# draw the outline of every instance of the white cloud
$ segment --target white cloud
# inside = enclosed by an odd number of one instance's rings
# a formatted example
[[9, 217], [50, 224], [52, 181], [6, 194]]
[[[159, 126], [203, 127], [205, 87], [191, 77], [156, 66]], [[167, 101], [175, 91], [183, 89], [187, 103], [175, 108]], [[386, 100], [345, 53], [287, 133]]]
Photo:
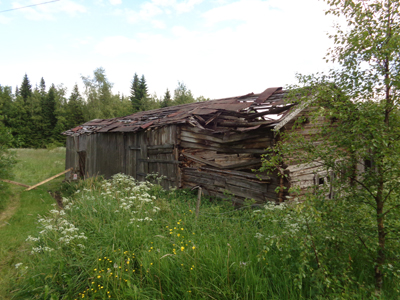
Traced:
[[[56, 14], [61, 13], [66, 13], [70, 15], [75, 15], [78, 13], [86, 13], [86, 8], [82, 5], [70, 0], [57, 1], [59, 2], [43, 4], [31, 7], [27, 7], [19, 10], [18, 11], [24, 14], [27, 19], [36, 20], [54, 20]], [[30, 1], [18, 2], [14, 1], [12, 4], [12, 8], [20, 8], [26, 6], [43, 3], [43, 0], [32, 0]]]
[[166, 27], [165, 23], [163, 21], [159, 20], [152, 20], [151, 23], [152, 24], [154, 28], [161, 29], [165, 29]]
[[[141, 21], [145, 21], [154, 22], [154, 17], [166, 14], [170, 14], [173, 12], [180, 14], [189, 12], [193, 10], [195, 6], [203, 2], [205, 0], [186, 0], [182, 1], [172, 0], [152, 0], [143, 3], [138, 11], [134, 10], [126, 9], [124, 12], [127, 18], [128, 22], [132, 23], [136, 23]], [[154, 23], [157, 25], [159, 23]]]
[[122, 3], [122, 0], [109, 0], [110, 4], [114, 5], [118, 5]]
[[114, 57], [123, 54], [128, 53], [133, 51], [140, 46], [136, 40], [132, 39], [122, 36], [113, 36], [105, 38], [94, 47], [96, 52], [106, 56], [110, 56]]
[[0, 15], [0, 24], [9, 24], [12, 20], [12, 19], [3, 15]]
[[263, 1], [259, 0], [242, 0], [214, 8], [210, 10], [203, 14], [203, 18], [204, 17], [208, 25], [213, 25], [220, 22], [233, 20], [240, 21], [250, 21], [259, 18], [265, 19], [270, 12], [271, 7], [270, 2]]
[[[295, 72], [307, 73], [319, 71], [326, 68], [322, 58], [330, 44], [324, 33], [330, 26], [330, 22], [325, 17], [320, 7], [309, 6], [314, 0], [304, 0], [297, 4], [293, 0], [283, 4], [277, 0], [264, 1], [258, 0], [241, 0], [211, 10], [203, 15], [204, 22], [211, 26], [216, 25], [224, 25], [205, 31], [200, 28], [190, 30], [184, 26], [176, 26], [171, 29], [171, 35], [147, 34], [136, 35], [135, 38], [120, 36], [106, 38], [96, 45], [96, 52], [106, 57], [112, 57], [114, 62], [118, 60], [118, 56], [123, 55], [123, 60], [129, 58], [136, 71], [144, 73], [150, 85], [159, 87], [158, 94], [162, 94], [166, 87], [176, 86], [176, 80], [183, 80], [195, 95], [205, 94], [207, 96], [216, 98], [250, 92], [259, 92], [268, 87], [294, 83]], [[307, 18], [299, 8], [303, 5], [307, 6], [310, 14]], [[110, 63], [110, 68], [114, 68]]]
[[203, 0], [186, 0], [188, 1], [183, 1], [175, 4], [174, 7], [174, 8], [177, 12], [178, 13], [184, 13], [189, 12], [193, 10], [195, 6], [203, 2]]

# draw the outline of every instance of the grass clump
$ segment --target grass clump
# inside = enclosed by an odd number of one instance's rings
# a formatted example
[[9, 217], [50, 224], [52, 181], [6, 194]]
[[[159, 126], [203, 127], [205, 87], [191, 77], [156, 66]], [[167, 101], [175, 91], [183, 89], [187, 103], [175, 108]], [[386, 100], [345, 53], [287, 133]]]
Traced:
[[38, 220], [39, 234], [26, 238], [31, 245], [29, 254], [16, 265], [19, 274], [15, 287], [15, 298], [28, 299], [290, 299], [362, 299], [374, 297], [370, 282], [368, 265], [356, 262], [343, 265], [332, 259], [333, 255], [357, 257], [356, 248], [340, 254], [340, 242], [329, 250], [323, 240], [327, 238], [318, 232], [318, 219], [305, 204], [268, 205], [258, 210], [246, 208], [235, 210], [229, 204], [203, 201], [200, 216], [195, 217], [196, 195], [184, 190], [164, 191], [159, 185], [148, 182], [138, 182], [128, 176], [117, 174], [110, 180], [90, 179], [80, 185], [72, 197], [63, 198], [63, 209], [52, 209]]

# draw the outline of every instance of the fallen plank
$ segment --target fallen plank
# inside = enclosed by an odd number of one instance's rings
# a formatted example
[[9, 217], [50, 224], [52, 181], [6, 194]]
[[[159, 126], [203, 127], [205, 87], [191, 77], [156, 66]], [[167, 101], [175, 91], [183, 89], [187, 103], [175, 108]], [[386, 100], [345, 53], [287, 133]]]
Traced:
[[13, 181], [5, 179], [0, 179], [1, 181], [13, 184], [20, 186], [26, 187], [27, 188], [31, 188], [29, 187], [31, 186], [27, 185]]
[[68, 169], [62, 172], [47, 179], [33, 186], [32, 186], [25, 190], [26, 191], [28, 191], [37, 187], [54, 179], [68, 172], [73, 170], [72, 166], [71, 168]]

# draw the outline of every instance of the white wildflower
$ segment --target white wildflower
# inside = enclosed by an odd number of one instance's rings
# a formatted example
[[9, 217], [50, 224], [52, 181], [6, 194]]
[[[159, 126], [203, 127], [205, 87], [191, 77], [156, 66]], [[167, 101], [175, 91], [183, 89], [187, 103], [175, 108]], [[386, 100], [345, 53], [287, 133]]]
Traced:
[[22, 265], [24, 264], [22, 263], [18, 263], [16, 264], [15, 265], [16, 270], [17, 269]]

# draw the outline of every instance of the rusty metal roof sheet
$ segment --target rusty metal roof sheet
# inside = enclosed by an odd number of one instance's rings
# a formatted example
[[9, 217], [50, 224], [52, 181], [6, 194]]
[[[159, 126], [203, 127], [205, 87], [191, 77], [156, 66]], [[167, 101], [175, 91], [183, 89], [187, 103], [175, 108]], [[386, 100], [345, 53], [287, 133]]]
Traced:
[[263, 126], [270, 126], [283, 120], [294, 104], [290, 104], [286, 103], [284, 98], [287, 93], [280, 87], [270, 88], [259, 94], [250, 93], [242, 96], [232, 97], [209, 101], [192, 103], [146, 111], [139, 112], [124, 117], [108, 119], [96, 119], [92, 120], [72, 129], [63, 132], [64, 135], [75, 136], [100, 132], [132, 132], [174, 124], [183, 124], [187, 123], [203, 129], [209, 129], [215, 132], [220, 132], [225, 130], [242, 132], [259, 128]]

